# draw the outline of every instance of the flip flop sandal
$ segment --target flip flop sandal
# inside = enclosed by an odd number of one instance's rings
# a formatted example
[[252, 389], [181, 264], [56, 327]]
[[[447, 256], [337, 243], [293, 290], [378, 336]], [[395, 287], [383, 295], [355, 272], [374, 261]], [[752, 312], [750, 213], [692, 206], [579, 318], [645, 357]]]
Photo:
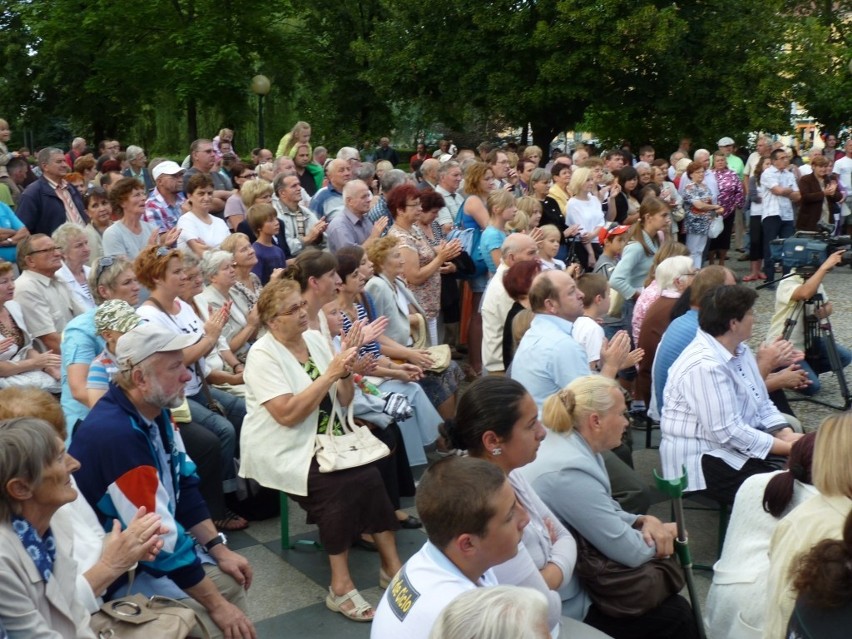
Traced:
[[228, 510], [222, 519], [214, 521], [214, 524], [218, 530], [223, 531], [231, 531], [229, 532], [243, 530], [249, 527], [249, 522], [230, 510]]
[[[325, 601], [327, 608], [334, 612], [338, 612], [350, 620], [360, 622], [372, 622], [374, 612], [372, 607], [361, 595], [357, 589], [353, 589], [347, 593], [341, 596], [336, 596], [329, 586], [329, 592]], [[341, 606], [350, 600], [353, 605], [352, 609], [344, 610]]]

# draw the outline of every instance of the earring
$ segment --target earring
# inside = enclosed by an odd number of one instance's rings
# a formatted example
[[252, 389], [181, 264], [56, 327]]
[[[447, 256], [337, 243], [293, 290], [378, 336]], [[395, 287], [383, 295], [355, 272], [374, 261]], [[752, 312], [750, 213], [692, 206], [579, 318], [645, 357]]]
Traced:
[[500, 447], [496, 447], [489, 452], [493, 456], [498, 456], [502, 455], [502, 450]]

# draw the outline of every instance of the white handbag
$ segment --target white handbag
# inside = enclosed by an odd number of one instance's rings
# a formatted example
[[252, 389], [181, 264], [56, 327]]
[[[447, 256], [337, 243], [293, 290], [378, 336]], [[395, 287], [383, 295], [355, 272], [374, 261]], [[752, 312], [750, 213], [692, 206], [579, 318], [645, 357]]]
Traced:
[[724, 220], [721, 215], [717, 215], [713, 220], [709, 228], [708, 233], [709, 238], [714, 239], [720, 236], [724, 229]]
[[[327, 473], [366, 465], [390, 455], [390, 448], [374, 436], [368, 427], [355, 424], [353, 414], [354, 402], [350, 402], [345, 420], [340, 420], [344, 435], [335, 435], [331, 432], [316, 435], [315, 444], [315, 454], [320, 472]], [[336, 396], [333, 404], [332, 415], [338, 415], [338, 404]], [[330, 420], [328, 431], [331, 431], [332, 420]]]

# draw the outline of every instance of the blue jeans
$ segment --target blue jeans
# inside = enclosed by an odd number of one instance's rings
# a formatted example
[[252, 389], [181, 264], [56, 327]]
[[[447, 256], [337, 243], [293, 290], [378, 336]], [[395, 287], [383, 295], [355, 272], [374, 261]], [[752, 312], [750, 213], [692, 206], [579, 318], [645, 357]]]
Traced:
[[[798, 363], [802, 369], [806, 371], [811, 384], [800, 392], [807, 396], [814, 396], [820, 391], [821, 387], [818, 375], [827, 372], [831, 370], [831, 363], [829, 360], [827, 349], [824, 338], [818, 338], [816, 342], [813, 346], [817, 354], [814, 358], [808, 358]], [[847, 348], [837, 343], [836, 347], [841, 366], [844, 368], [852, 362], [852, 352]]]
[[234, 460], [238, 455], [239, 432], [246, 414], [245, 400], [213, 387], [209, 387], [211, 395], [225, 409], [225, 417], [208, 408], [207, 399], [203, 391], [187, 398], [193, 422], [202, 426], [217, 436], [220, 440], [222, 460], [222, 476], [225, 493], [233, 492], [236, 488], [236, 476]]
[[774, 265], [771, 258], [771, 241], [780, 238], [785, 239], [791, 237], [794, 231], [794, 223], [791, 221], [782, 221], [779, 216], [770, 216], [762, 220], [764, 259], [764, 272], [768, 282], [773, 282], [775, 279]]

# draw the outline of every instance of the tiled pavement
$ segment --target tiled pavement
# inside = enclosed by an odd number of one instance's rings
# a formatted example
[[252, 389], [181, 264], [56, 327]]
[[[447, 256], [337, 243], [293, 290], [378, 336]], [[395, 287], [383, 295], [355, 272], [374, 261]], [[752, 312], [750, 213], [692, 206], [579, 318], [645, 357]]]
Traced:
[[[326, 609], [324, 600], [329, 582], [328, 560], [323, 551], [299, 546], [294, 550], [281, 550], [279, 519], [253, 522], [248, 530], [229, 535], [230, 545], [249, 559], [255, 571], [254, 583], [249, 593], [250, 612], [262, 639], [274, 639], [294, 637], [309, 639], [340, 638], [365, 638], [369, 636], [370, 624], [352, 622]], [[829, 274], [825, 283], [835, 307], [834, 328], [841, 344], [852, 345], [852, 275], [847, 267]], [[709, 565], [714, 561], [717, 539], [717, 513], [687, 510], [686, 515], [694, 561]], [[377, 604], [382, 592], [378, 587], [378, 558], [376, 554], [354, 547], [350, 555], [350, 566], [354, 582], [368, 601]], [[652, 469], [660, 466], [658, 450], [644, 448], [645, 433], [636, 431], [634, 457], [637, 472], [651, 484]], [[756, 305], [757, 317], [754, 345], [765, 335], [773, 311], [773, 294], [763, 290]], [[289, 512], [290, 532], [293, 540], [317, 539], [315, 527], [304, 524], [304, 513], [291, 501]], [[794, 407], [807, 428], [815, 428], [832, 410], [812, 404], [794, 403]], [[421, 546], [425, 538], [421, 531], [403, 530], [396, 537], [403, 562]], [[696, 582], [702, 606], [709, 586], [711, 572], [696, 571]], [[836, 380], [831, 375], [823, 377], [825, 398], [839, 401]], [[652, 507], [651, 513], [666, 521], [670, 520], [670, 506], [661, 498], [661, 502]], [[745, 262], [729, 262], [739, 277], [746, 273]], [[413, 513], [413, 499], [403, 501], [403, 507]], [[659, 432], [654, 431], [654, 441], [659, 442]]]

